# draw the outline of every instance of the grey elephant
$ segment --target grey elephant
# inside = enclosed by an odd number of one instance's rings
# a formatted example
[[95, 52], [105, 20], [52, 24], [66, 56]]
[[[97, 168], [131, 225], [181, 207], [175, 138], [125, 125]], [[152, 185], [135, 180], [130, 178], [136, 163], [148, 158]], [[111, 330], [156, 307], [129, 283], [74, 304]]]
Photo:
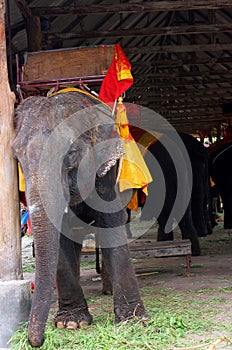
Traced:
[[131, 260], [126, 235], [125, 225], [127, 218], [124, 206], [118, 198], [115, 184], [116, 180], [117, 163], [123, 153], [121, 141], [118, 135], [109, 109], [91, 96], [83, 93], [65, 92], [49, 97], [28, 97], [16, 109], [16, 136], [12, 146], [16, 158], [20, 163], [24, 173], [26, 185], [26, 196], [33, 231], [36, 263], [35, 288], [29, 320], [28, 331], [29, 344], [39, 348], [44, 342], [44, 331], [50, 307], [54, 283], [56, 278], [58, 293], [58, 310], [55, 320], [56, 327], [73, 329], [90, 324], [92, 320], [79, 280], [78, 274], [83, 235], [72, 229], [81, 225], [86, 228], [90, 222], [95, 229], [102, 249], [105, 263], [113, 284], [113, 294], [115, 318], [116, 323], [135, 317], [149, 317], [141, 299], [137, 281]]

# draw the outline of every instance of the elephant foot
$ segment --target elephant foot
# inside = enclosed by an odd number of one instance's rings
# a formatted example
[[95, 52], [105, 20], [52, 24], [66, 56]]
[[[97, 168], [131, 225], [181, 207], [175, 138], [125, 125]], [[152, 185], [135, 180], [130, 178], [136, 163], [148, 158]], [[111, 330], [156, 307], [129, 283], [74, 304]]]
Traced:
[[113, 291], [112, 286], [108, 288], [105, 286], [103, 286], [102, 290], [102, 294], [105, 295], [113, 295]]
[[56, 327], [61, 329], [65, 328], [71, 330], [75, 330], [91, 324], [93, 319], [87, 308], [86, 304], [82, 305], [84, 306], [77, 307], [73, 309], [65, 311], [61, 310], [59, 310], [54, 320], [55, 324]]
[[232, 229], [232, 224], [226, 224], [225, 222], [224, 227], [224, 229]]
[[102, 294], [105, 295], [113, 295], [113, 287], [110, 279], [106, 277], [109, 277], [107, 276], [102, 276]]
[[142, 303], [138, 303], [134, 304], [128, 305], [126, 307], [122, 308], [116, 307], [115, 310], [115, 324], [116, 324], [130, 320], [135, 319], [145, 320], [149, 320], [150, 318], [149, 314], [146, 311]]
[[160, 232], [158, 231], [157, 237], [157, 241], [170, 241], [168, 240], [172, 241], [174, 239], [173, 232], [168, 233]]

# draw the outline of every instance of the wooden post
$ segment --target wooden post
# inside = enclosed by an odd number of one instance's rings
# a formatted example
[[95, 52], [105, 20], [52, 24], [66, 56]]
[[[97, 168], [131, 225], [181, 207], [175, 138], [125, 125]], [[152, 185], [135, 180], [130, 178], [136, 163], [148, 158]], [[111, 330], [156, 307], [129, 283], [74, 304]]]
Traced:
[[28, 46], [28, 50], [29, 52], [40, 51], [42, 48], [42, 35], [40, 22], [40, 18], [38, 17], [27, 17], [27, 34]]
[[21, 254], [21, 241], [20, 230], [19, 209], [18, 190], [17, 171], [16, 162], [13, 157], [13, 153], [11, 148], [11, 144], [14, 137], [13, 119], [14, 117], [14, 107], [15, 95], [10, 89], [8, 79], [6, 49], [5, 26], [4, 16], [5, 12], [5, 0], [0, 0], [0, 141], [1, 139], [0, 148], [0, 281], [13, 280], [22, 279]]
[[28, 42], [27, 47], [29, 52], [38, 51], [42, 50], [42, 34], [40, 22], [40, 17], [38, 16], [34, 16], [26, 1], [24, 0], [15, 0], [16, 4], [21, 12], [25, 19], [26, 23], [27, 40]]

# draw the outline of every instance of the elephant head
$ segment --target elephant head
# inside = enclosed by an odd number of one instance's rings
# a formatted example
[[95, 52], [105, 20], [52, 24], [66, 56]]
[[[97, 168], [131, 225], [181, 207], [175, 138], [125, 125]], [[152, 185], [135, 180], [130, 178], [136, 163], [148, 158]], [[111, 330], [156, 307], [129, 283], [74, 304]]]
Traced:
[[64, 211], [67, 205], [80, 203], [86, 198], [94, 185], [96, 175], [103, 176], [117, 161], [123, 154], [123, 148], [109, 110], [104, 106], [84, 94], [72, 92], [58, 94], [50, 97], [29, 97], [18, 106], [16, 113], [15, 126], [16, 136], [12, 146], [15, 156], [20, 163], [23, 170], [26, 184], [26, 196], [34, 239], [36, 263], [35, 288], [28, 327], [29, 341], [32, 346], [42, 346], [45, 324], [48, 316], [55, 277], [58, 257], [59, 235]]

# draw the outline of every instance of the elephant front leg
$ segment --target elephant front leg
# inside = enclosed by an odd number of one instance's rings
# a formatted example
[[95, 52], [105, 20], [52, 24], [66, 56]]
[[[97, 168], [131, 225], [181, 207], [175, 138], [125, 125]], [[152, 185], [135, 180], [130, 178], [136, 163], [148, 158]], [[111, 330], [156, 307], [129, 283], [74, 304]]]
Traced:
[[102, 248], [102, 251], [106, 267], [111, 277], [113, 288], [114, 309], [115, 315], [115, 324], [135, 317], [142, 318], [150, 318], [146, 311], [140, 296], [139, 291], [138, 283], [130, 257], [129, 249], [127, 244], [122, 246], [111, 248]]
[[79, 281], [79, 270], [80, 256], [82, 245], [72, 241], [63, 235], [60, 236], [60, 246], [59, 259], [57, 273], [57, 278], [58, 300], [59, 309], [55, 318], [55, 325], [59, 328], [66, 328], [72, 330], [88, 325], [92, 323], [92, 317], [89, 312], [87, 304], [81, 287]]

